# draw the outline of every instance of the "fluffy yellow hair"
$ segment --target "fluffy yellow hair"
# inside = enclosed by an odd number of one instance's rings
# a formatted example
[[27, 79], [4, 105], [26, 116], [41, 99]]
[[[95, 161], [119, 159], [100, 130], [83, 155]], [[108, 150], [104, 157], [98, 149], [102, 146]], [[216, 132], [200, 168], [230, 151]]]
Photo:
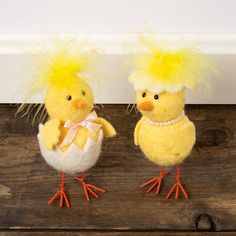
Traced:
[[42, 116], [39, 120], [43, 120], [45, 112], [44, 104], [39, 105], [35, 104], [26, 104], [36, 95], [46, 91], [48, 87], [53, 86], [64, 88], [71, 86], [79, 79], [90, 79], [93, 74], [93, 67], [98, 57], [97, 50], [87, 46], [86, 42], [82, 43], [78, 43], [76, 39], [72, 37], [68, 37], [63, 39], [58, 37], [54, 37], [52, 38], [41, 41], [41, 45], [37, 44], [37, 49], [33, 50], [30, 57], [32, 65], [30, 69], [33, 71], [34, 76], [25, 82], [24, 87], [25, 97], [23, 102], [18, 109], [17, 113], [25, 112], [21, 117], [27, 116], [29, 120], [29, 117], [34, 109], [35, 111], [33, 122], [37, 116]]
[[148, 90], [157, 93], [165, 92], [163, 91], [174, 93], [179, 91], [184, 88], [187, 88], [192, 90], [199, 84], [204, 84], [209, 88], [208, 78], [209, 80], [209, 71], [213, 72], [215, 69], [213, 65], [205, 55], [195, 48], [190, 46], [189, 47], [173, 48], [167, 42], [159, 41], [151, 34], [143, 35], [143, 34], [138, 37], [138, 44], [133, 55], [134, 70], [132, 72], [129, 78], [135, 89], [136, 90]]
[[76, 80], [89, 77], [89, 74], [92, 70], [91, 66], [93, 65], [98, 55], [96, 50], [90, 48], [84, 44], [80, 43], [79, 44], [75, 38], [70, 38], [62, 39], [58, 38], [54, 38], [51, 40], [44, 41], [42, 47], [35, 52], [33, 56], [34, 65], [33, 65], [35, 74], [33, 79], [29, 81], [27, 87], [28, 89], [26, 97], [26, 100], [50, 86], [56, 86], [61, 88], [70, 86], [77, 81]]

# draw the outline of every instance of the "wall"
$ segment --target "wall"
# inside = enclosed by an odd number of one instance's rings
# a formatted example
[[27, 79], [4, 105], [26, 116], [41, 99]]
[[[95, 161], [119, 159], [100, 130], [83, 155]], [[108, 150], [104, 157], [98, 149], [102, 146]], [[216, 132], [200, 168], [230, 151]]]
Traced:
[[43, 32], [48, 31], [77, 32], [96, 32], [100, 33], [109, 32], [127, 32], [139, 30], [145, 22], [150, 23], [156, 29], [161, 32], [179, 32], [183, 33], [192, 32], [203, 32], [207, 33], [212, 32], [236, 32], [236, 0], [140, 0], [48, 0], [0, 0], [0, 32]]
[[[0, 0], [0, 79], [1, 83], [0, 92], [0, 102], [22, 102], [21, 90], [23, 81], [31, 75], [24, 66], [27, 62], [25, 52], [43, 34], [59, 32], [74, 35], [79, 38], [89, 38], [93, 44], [101, 48], [103, 53], [100, 68], [106, 78], [105, 83], [96, 88], [97, 102], [108, 103], [130, 103], [134, 101], [134, 92], [127, 80], [129, 71], [121, 71], [127, 60], [127, 52], [123, 51], [125, 43], [134, 41], [134, 36], [129, 33], [143, 30], [146, 24], [173, 41], [176, 37], [176, 33], [189, 41], [197, 41], [201, 49], [211, 57], [220, 69], [220, 74], [212, 79], [214, 89], [210, 96], [203, 90], [188, 95], [187, 103], [224, 103], [231, 104], [236, 102], [236, 82], [235, 78], [236, 70], [236, 0], [167, 0], [163, 1], [153, 0], [59, 0]], [[42, 102], [42, 96], [33, 101]], [[111, 97], [110, 90], [114, 91]]]

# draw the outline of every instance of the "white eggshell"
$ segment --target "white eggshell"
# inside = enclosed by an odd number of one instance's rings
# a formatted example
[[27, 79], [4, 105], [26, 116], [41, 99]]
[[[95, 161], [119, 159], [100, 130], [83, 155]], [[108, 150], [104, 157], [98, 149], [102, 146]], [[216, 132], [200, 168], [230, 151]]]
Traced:
[[90, 138], [88, 138], [85, 144], [84, 149], [80, 149], [76, 144], [72, 143], [67, 151], [63, 152], [57, 147], [51, 150], [47, 149], [42, 142], [40, 132], [43, 126], [41, 123], [39, 126], [39, 132], [38, 137], [41, 153], [47, 163], [55, 169], [62, 172], [73, 175], [86, 171], [95, 165], [100, 155], [103, 137], [103, 132], [101, 128], [99, 131], [99, 136], [97, 141]]

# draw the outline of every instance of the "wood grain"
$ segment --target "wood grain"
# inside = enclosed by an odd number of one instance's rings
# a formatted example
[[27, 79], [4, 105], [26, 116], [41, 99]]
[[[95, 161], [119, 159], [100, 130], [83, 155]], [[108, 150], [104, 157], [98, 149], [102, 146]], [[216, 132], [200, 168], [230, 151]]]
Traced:
[[149, 236], [235, 236], [235, 232], [180, 232], [130, 232], [108, 232], [110, 233], [104, 232], [50, 232], [46, 231], [40, 232], [24, 232], [18, 231], [20, 232], [0, 232], [0, 236], [46, 236], [44, 235], [53, 236], [66, 236], [64, 235], [71, 236], [121, 236], [144, 236], [142, 235]]
[[24, 235], [36, 235], [28, 231], [40, 232], [40, 230], [47, 231], [54, 235], [53, 230], [79, 231], [81, 235], [87, 235], [86, 231], [99, 232], [104, 232], [108, 235], [123, 235], [123, 233], [148, 231], [150, 235], [170, 235], [171, 231], [175, 231], [175, 235], [195, 235], [194, 231], [217, 231], [221, 235], [233, 235], [236, 231], [236, 106], [186, 106], [186, 113], [195, 124], [197, 129], [197, 142], [192, 153], [182, 166], [182, 181], [190, 196], [190, 200], [164, 200], [164, 196], [174, 182], [175, 175], [174, 170], [165, 180], [160, 197], [156, 197], [154, 193], [147, 194], [139, 188], [139, 184], [159, 174], [159, 168], [147, 160], [140, 151], [133, 143], [133, 130], [138, 118], [134, 111], [126, 115], [126, 105], [105, 105], [103, 109], [98, 110], [99, 115], [109, 120], [117, 128], [118, 136], [113, 139], [105, 139], [101, 157], [96, 166], [86, 173], [86, 178], [89, 182], [107, 189], [108, 193], [102, 195], [99, 200], [94, 200], [90, 203], [86, 202], [81, 186], [70, 176], [66, 176], [66, 189], [72, 205], [71, 209], [65, 208], [61, 209], [56, 206], [48, 206], [47, 201], [57, 190], [59, 186], [59, 174], [45, 163], [40, 154], [36, 136], [37, 132], [37, 126], [33, 127], [22, 119], [15, 117], [16, 108], [8, 105], [0, 105], [0, 111], [0, 224], [1, 236], [16, 235], [18, 231], [24, 230]]

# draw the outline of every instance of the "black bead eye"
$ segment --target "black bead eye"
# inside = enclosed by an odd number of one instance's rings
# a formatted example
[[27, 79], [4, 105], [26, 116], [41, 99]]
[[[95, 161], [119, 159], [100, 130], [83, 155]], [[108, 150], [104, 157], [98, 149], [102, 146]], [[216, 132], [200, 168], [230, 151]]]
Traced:
[[142, 97], [146, 97], [146, 93], [144, 92], [142, 95]]
[[69, 101], [73, 98], [71, 97], [73, 96], [69, 95], [65, 98]]
[[155, 95], [154, 98], [156, 100], [160, 97], [157, 95]]
[[85, 95], [85, 91], [84, 90], [81, 92], [84, 97]]

